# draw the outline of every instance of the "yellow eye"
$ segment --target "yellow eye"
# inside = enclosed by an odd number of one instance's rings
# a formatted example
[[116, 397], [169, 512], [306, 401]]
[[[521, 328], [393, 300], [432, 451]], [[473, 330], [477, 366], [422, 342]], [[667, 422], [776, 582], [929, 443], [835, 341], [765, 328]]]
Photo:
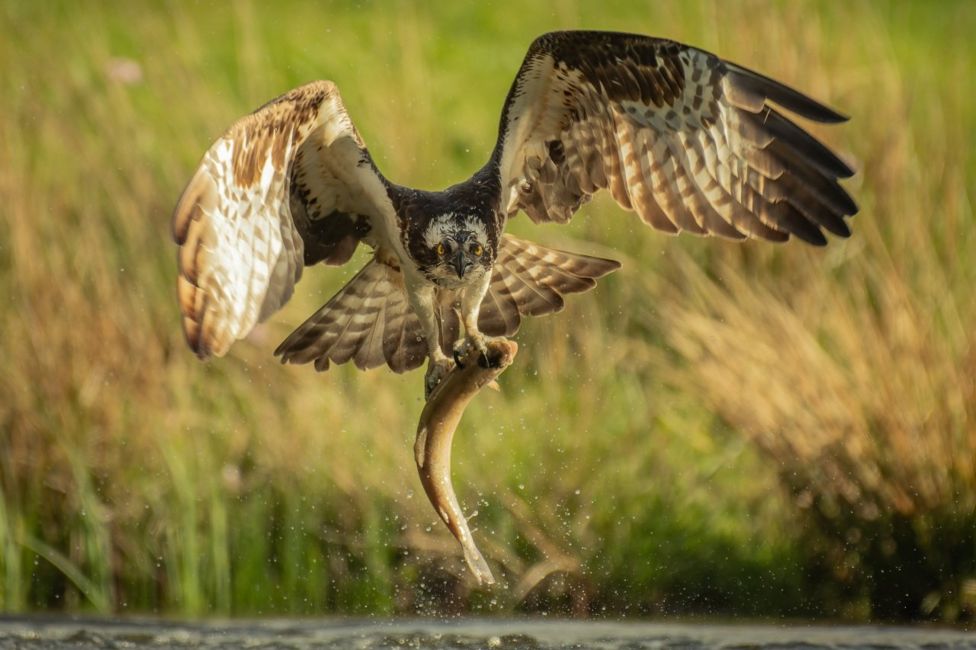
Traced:
[[443, 257], [445, 253], [445, 248], [443, 244], [444, 243], [438, 243], [437, 247], [436, 248], [436, 252], [438, 256]]
[[483, 247], [479, 244], [474, 244], [470, 249], [471, 253], [476, 256], [481, 256], [483, 252]]

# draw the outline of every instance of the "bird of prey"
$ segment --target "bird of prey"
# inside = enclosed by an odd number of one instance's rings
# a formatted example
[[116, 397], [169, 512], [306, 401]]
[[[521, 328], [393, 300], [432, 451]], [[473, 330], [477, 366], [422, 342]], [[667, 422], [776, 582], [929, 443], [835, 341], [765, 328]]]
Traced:
[[774, 80], [699, 49], [664, 39], [610, 32], [566, 31], [543, 34], [532, 43], [504, 102], [497, 142], [486, 164], [469, 179], [442, 191], [423, 191], [394, 184], [379, 172], [332, 82], [316, 81], [292, 90], [237, 121], [207, 151], [174, 210], [173, 229], [178, 248], [178, 293], [186, 341], [201, 358], [221, 355], [288, 300], [306, 265], [344, 265], [362, 241], [374, 250], [371, 260], [332, 298], [280, 344], [275, 353], [285, 362], [313, 363], [319, 371], [351, 360], [362, 370], [386, 364], [396, 373], [410, 370], [429, 360], [425, 383], [428, 393], [451, 368], [454, 341], [485, 350], [486, 337], [513, 335], [524, 317], [559, 311], [565, 294], [584, 291], [620, 265], [616, 261], [551, 249], [504, 233], [505, 223], [521, 209], [534, 222], [568, 222], [584, 202], [606, 189], [619, 205], [659, 231], [783, 242], [793, 236], [815, 245], [825, 245], [824, 230], [844, 238], [851, 234], [844, 219], [858, 212], [855, 203], [837, 181], [853, 175], [850, 167], [783, 113], [788, 112], [819, 123], [838, 123], [847, 119], [822, 104]]

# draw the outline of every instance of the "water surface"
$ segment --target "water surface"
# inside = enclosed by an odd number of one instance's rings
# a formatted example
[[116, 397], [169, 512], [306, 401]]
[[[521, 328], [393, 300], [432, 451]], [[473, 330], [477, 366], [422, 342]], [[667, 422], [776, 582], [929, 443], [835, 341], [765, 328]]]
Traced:
[[409, 648], [458, 649], [594, 649], [605, 650], [682, 649], [775, 650], [793, 648], [805, 650], [828, 649], [857, 649], [888, 650], [907, 648], [930, 650], [976, 648], [976, 634], [957, 631], [920, 628], [824, 626], [731, 625], [484, 619], [437, 621], [406, 619], [381, 621], [340, 619], [239, 621], [188, 623], [138, 619], [95, 619], [0, 617], [0, 649], [64, 648], [97, 649], [107, 648], [306, 649], [319, 648], [360, 650]]

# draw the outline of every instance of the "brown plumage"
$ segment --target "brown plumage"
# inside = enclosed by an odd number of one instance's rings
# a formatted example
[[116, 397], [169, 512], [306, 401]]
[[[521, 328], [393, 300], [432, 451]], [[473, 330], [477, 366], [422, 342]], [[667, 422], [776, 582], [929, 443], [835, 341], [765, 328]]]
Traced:
[[[419, 367], [427, 356], [419, 320], [409, 308], [400, 271], [388, 264], [373, 259], [326, 304], [284, 340], [274, 352], [286, 363], [314, 363], [317, 370], [325, 370], [333, 363], [340, 364], [351, 360], [362, 370], [386, 364], [398, 374]], [[480, 331], [492, 336], [510, 336], [517, 332], [524, 316], [535, 316], [560, 311], [564, 305], [563, 295], [585, 291], [594, 287], [597, 279], [620, 267], [617, 261], [546, 248], [505, 234], [502, 239], [489, 289], [482, 303], [479, 320]], [[441, 343], [448, 355], [459, 330], [458, 316], [452, 303], [439, 304], [442, 327]]]
[[563, 296], [586, 291], [596, 286], [596, 280], [619, 268], [621, 263], [612, 260], [547, 248], [509, 235], [505, 235], [495, 265], [489, 288], [481, 306], [479, 325], [483, 333], [494, 336], [510, 336], [518, 332], [523, 316], [537, 316], [560, 311], [564, 308]]
[[496, 145], [486, 165], [468, 180], [438, 193], [391, 184], [377, 169], [331, 82], [314, 82], [287, 93], [238, 121], [208, 150], [175, 209], [173, 224], [179, 251], [178, 294], [187, 341], [199, 356], [220, 355], [288, 300], [305, 265], [346, 263], [362, 240], [375, 250], [374, 258], [341, 291], [283, 342], [277, 351], [284, 362], [313, 362], [319, 370], [350, 360], [362, 369], [386, 364], [398, 373], [419, 366], [426, 356], [438, 367], [429, 389], [449, 363], [446, 355], [464, 322], [467, 336], [483, 348], [485, 335], [512, 335], [525, 317], [559, 311], [567, 294], [584, 291], [619, 265], [613, 261], [556, 251], [502, 234], [507, 219], [522, 209], [534, 222], [567, 222], [594, 193], [606, 189], [619, 205], [659, 231], [783, 241], [795, 236], [814, 245], [826, 244], [824, 230], [845, 238], [850, 232], [846, 221], [858, 208], [838, 181], [853, 174], [850, 166], [787, 117], [786, 112], [826, 124], [844, 121], [843, 116], [787, 86], [701, 50], [663, 39], [605, 32], [555, 32], [538, 37], [529, 49], [505, 102]]
[[504, 186], [511, 188], [506, 206], [510, 215], [522, 209], [535, 221], [568, 222], [583, 201], [605, 188], [623, 208], [633, 210], [650, 226], [669, 233], [715, 234], [735, 239], [754, 237], [783, 242], [792, 234], [816, 246], [827, 243], [820, 227], [843, 237], [850, 234], [844, 219], [858, 209], [836, 180], [849, 177], [853, 171], [832, 152], [777, 111], [770, 102], [816, 122], [841, 122], [846, 118], [782, 84], [700, 50], [669, 41], [624, 34], [589, 32], [565, 32], [543, 35], [532, 45], [512, 88], [502, 119], [502, 136], [496, 150]]
[[373, 221], [395, 218], [381, 181], [333, 83], [315, 82], [289, 92], [235, 123], [208, 151], [175, 208], [173, 219], [173, 237], [180, 247], [178, 289], [184, 328], [189, 346], [201, 357], [224, 355], [234, 341], [246, 335], [258, 323], [288, 301], [305, 265], [317, 263], [341, 264], [349, 260], [358, 242], [368, 236]]

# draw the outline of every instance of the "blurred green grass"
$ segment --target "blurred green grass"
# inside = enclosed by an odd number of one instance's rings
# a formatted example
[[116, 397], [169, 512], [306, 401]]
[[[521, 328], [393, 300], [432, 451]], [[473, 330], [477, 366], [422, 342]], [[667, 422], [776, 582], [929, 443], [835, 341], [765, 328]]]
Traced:
[[[976, 236], [973, 220], [975, 97], [967, 78], [976, 66], [976, 5], [966, 2], [657, 2], [453, 3], [32, 3], [2, 0], [0, 21], [0, 293], [8, 302], [0, 320], [0, 608], [227, 613], [530, 611], [646, 614], [695, 612], [744, 615], [965, 619], [976, 607], [976, 357], [973, 334]], [[850, 187], [862, 206], [853, 237], [822, 250], [661, 236], [601, 199], [567, 227], [534, 227], [521, 217], [511, 226], [519, 235], [580, 250], [615, 251], [626, 267], [558, 315], [529, 322], [518, 336], [523, 352], [504, 378], [502, 395], [484, 395], [468, 412], [456, 443], [455, 478], [465, 507], [479, 510], [477, 539], [509, 588], [491, 594], [470, 590], [456, 546], [427, 503], [413, 467], [411, 437], [421, 405], [421, 376], [277, 366], [270, 350], [358, 268], [308, 272], [290, 304], [224, 359], [202, 366], [186, 351], [178, 325], [169, 213], [203, 151], [234, 119], [293, 86], [317, 78], [333, 79], [383, 173], [403, 184], [436, 189], [463, 179], [482, 164], [494, 142], [501, 103], [529, 42], [545, 30], [577, 27], [634, 31], [684, 40], [777, 77], [853, 115], [850, 125], [817, 132], [859, 165]]]

